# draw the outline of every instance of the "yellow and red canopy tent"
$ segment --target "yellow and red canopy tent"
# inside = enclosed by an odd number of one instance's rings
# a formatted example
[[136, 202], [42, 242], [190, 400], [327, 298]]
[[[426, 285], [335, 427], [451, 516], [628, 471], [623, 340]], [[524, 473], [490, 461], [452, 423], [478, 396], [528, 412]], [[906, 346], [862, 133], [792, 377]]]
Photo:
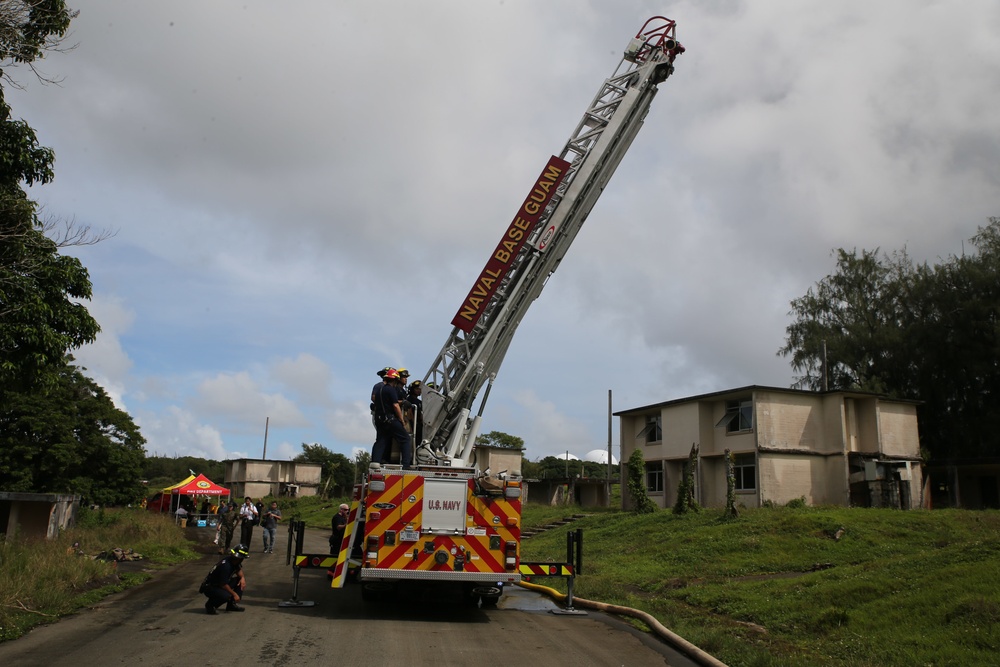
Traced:
[[[171, 486], [161, 489], [164, 495], [170, 494], [171, 498], [169, 508], [172, 512], [179, 504], [181, 495], [194, 496], [216, 496], [220, 498], [224, 496], [229, 496], [231, 492], [226, 488], [216, 484], [202, 474], [190, 475], [185, 479]], [[167, 509], [161, 504], [160, 511]]]
[[[217, 496], [230, 495], [230, 491], [224, 487], [217, 485], [201, 473], [196, 476], [191, 476], [185, 480], [169, 488], [169, 490], [172, 494], [185, 495], [196, 495]], [[167, 492], [168, 488], [163, 491]]]

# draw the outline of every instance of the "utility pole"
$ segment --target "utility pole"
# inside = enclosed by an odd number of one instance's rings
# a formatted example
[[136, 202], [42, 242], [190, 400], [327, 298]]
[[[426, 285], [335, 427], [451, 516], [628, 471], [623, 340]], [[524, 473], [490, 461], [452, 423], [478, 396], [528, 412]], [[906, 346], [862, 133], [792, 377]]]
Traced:
[[266, 417], [265, 426], [264, 440], [263, 447], [263, 453], [262, 458], [266, 461], [266, 452], [268, 432], [269, 421], [269, 417]]
[[608, 389], [608, 421], [607, 444], [607, 461], [606, 497], [609, 505], [610, 507], [612, 476], [612, 390]]

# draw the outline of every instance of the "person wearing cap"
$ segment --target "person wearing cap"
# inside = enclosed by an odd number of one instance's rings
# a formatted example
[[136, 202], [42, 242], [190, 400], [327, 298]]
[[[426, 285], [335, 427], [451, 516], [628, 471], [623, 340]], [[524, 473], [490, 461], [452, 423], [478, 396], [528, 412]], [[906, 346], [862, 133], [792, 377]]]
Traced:
[[330, 554], [339, 554], [340, 549], [347, 523], [349, 508], [348, 504], [340, 504], [338, 511], [332, 518], [331, 524], [332, 532], [330, 539]]
[[374, 417], [376, 408], [375, 401], [375, 397], [383, 385], [390, 384], [390, 380], [386, 378], [386, 374], [390, 371], [396, 372], [396, 369], [390, 367], [386, 367], [376, 372], [380, 379], [380, 381], [373, 386], [371, 400], [370, 410], [372, 414], [374, 424]]
[[205, 579], [199, 591], [208, 598], [205, 604], [206, 612], [210, 615], [217, 615], [217, 608], [226, 603], [226, 611], [242, 612], [246, 609], [237, 603], [242, 599], [246, 584], [242, 566], [244, 560], [248, 555], [248, 548], [241, 544], [233, 548], [231, 552], [214, 566]]
[[219, 524], [220, 528], [219, 543], [220, 548], [219, 553], [225, 554], [229, 553], [236, 527], [240, 519], [240, 515], [234, 500], [230, 500], [228, 504], [228, 510], [224, 513], [220, 515]]

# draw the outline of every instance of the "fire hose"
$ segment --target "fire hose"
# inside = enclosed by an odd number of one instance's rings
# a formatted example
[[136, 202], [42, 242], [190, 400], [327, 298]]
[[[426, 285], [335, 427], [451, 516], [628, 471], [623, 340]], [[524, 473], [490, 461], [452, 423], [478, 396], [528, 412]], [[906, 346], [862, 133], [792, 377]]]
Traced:
[[[651, 615], [643, 611], [627, 607], [588, 600], [574, 596], [573, 605], [622, 616], [629, 616], [640, 620], [648, 626], [654, 634], [699, 664], [706, 667], [727, 667], [724, 663], [665, 627]], [[543, 593], [557, 601], [562, 602], [566, 601], [567, 596], [552, 588], [521, 581], [518, 585], [528, 589]]]

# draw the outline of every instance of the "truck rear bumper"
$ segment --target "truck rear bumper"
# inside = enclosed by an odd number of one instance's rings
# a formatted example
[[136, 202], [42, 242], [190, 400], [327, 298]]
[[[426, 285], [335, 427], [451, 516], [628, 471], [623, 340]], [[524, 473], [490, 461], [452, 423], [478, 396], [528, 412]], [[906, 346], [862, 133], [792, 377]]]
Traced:
[[391, 580], [415, 580], [459, 582], [493, 582], [516, 583], [520, 581], [521, 577], [519, 573], [500, 573], [488, 572], [484, 573], [476, 572], [398, 570], [386, 568], [361, 568], [358, 577], [360, 581]]

